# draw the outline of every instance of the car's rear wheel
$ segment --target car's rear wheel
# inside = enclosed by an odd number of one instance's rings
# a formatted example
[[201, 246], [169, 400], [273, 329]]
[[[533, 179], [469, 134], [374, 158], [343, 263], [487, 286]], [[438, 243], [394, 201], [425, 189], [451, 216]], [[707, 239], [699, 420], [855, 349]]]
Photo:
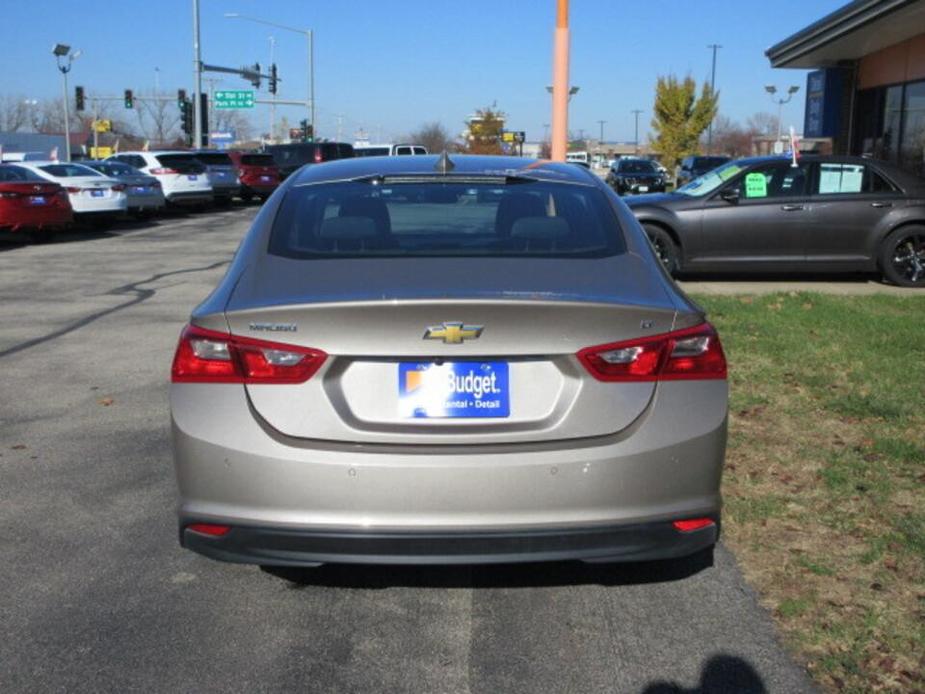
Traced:
[[925, 287], [925, 225], [909, 225], [896, 230], [887, 236], [881, 245], [880, 256], [880, 268], [885, 278], [892, 283], [902, 286], [911, 287]]
[[669, 273], [673, 276], [679, 271], [680, 265], [680, 250], [677, 244], [668, 232], [662, 228], [651, 224], [644, 224], [643, 226], [649, 239], [653, 246], [657, 256]]
[[248, 190], [242, 190], [240, 193], [240, 198], [245, 202], [249, 202], [253, 199], [254, 195], [252, 191]]

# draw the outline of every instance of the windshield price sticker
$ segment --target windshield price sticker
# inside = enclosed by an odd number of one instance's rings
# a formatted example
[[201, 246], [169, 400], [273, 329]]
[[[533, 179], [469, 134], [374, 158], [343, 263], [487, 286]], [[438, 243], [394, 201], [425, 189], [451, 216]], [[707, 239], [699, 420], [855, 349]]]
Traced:
[[745, 193], [747, 198], [754, 198], [767, 197], [767, 179], [763, 173], [749, 173], [745, 179]]

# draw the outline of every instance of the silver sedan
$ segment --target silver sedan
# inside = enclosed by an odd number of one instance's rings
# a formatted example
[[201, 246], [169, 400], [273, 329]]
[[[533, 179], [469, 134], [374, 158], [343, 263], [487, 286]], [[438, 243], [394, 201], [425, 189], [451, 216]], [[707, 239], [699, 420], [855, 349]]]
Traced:
[[620, 199], [591, 173], [570, 165], [505, 158], [447, 156], [347, 159], [305, 168], [287, 179], [256, 217], [222, 283], [194, 312], [179, 341], [172, 369], [171, 410], [182, 546], [219, 560], [274, 565], [315, 565], [329, 562], [450, 564], [548, 560], [627, 561], [679, 557], [710, 549], [718, 539], [727, 414], [726, 360], [716, 331], [664, 272], [639, 224]]

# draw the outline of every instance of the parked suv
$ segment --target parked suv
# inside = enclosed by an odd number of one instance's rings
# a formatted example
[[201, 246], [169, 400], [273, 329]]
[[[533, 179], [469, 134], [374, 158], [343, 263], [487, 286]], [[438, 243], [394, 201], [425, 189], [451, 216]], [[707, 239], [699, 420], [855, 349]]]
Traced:
[[655, 192], [665, 192], [666, 177], [659, 170], [655, 162], [647, 159], [625, 157], [616, 161], [607, 174], [606, 181], [619, 195]]
[[240, 197], [247, 202], [256, 196], [265, 199], [280, 185], [280, 175], [279, 168], [271, 154], [239, 151], [232, 150], [227, 153], [236, 168], [237, 175], [240, 181]]
[[106, 161], [119, 161], [155, 177], [161, 184], [164, 196], [167, 202], [174, 205], [190, 205], [203, 206], [213, 202], [213, 190], [204, 166], [191, 152], [177, 151], [159, 151], [149, 152], [137, 151], [135, 152], [122, 152], [106, 159]]
[[679, 187], [704, 174], [728, 162], [732, 158], [725, 156], [689, 156], [682, 160], [676, 179], [676, 187]]
[[240, 194], [240, 184], [234, 162], [226, 152], [213, 150], [201, 150], [193, 152], [196, 158], [205, 166], [208, 179], [212, 187], [215, 202], [225, 206], [230, 205], [232, 198]]
[[353, 145], [345, 143], [324, 142], [322, 143], [296, 143], [265, 146], [264, 151], [272, 155], [278, 167], [282, 179], [284, 179], [304, 165], [309, 165], [334, 160], [355, 157]]

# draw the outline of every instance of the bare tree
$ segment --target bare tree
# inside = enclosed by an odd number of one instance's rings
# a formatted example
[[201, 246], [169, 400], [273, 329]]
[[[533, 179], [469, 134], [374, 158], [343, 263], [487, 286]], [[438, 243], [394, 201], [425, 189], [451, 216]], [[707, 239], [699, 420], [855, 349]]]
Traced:
[[18, 95], [5, 95], [0, 98], [0, 131], [5, 132], [15, 132], [28, 126], [29, 124], [29, 110], [25, 97]]
[[249, 140], [254, 132], [254, 127], [249, 117], [244, 112], [234, 109], [214, 109], [214, 127], [216, 132], [234, 131], [237, 140]]
[[[160, 146], [165, 145], [177, 137], [180, 118], [180, 113], [177, 103], [170, 99], [160, 98], [156, 100], [136, 100], [136, 109], [139, 128], [144, 137]], [[171, 96], [166, 93], [152, 94], [153, 96], [164, 97]]]
[[424, 145], [430, 153], [439, 153], [445, 150], [453, 152], [456, 147], [456, 143], [445, 126], [439, 122], [435, 121], [424, 124], [408, 136], [408, 143]]
[[766, 112], [759, 112], [754, 114], [747, 119], [747, 129], [755, 135], [764, 136], [775, 136], [778, 130], [778, 118], [773, 114]]
[[721, 114], [714, 119], [713, 128], [712, 148], [715, 153], [736, 157], [746, 156], [750, 153], [753, 134], [749, 129], [744, 128], [737, 122]]

